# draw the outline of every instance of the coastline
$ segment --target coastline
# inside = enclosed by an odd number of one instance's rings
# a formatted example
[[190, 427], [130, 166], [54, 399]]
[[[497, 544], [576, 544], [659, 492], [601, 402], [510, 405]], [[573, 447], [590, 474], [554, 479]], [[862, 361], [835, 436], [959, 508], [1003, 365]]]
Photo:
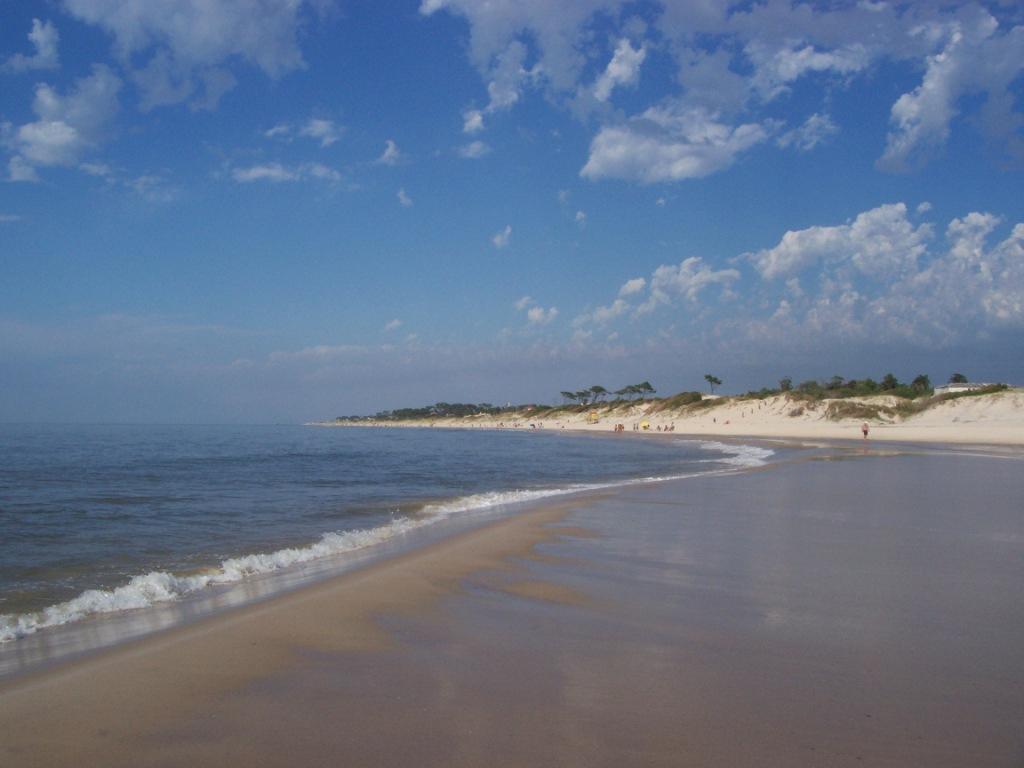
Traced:
[[341, 576], [0, 685], [1, 754], [13, 765], [316, 764], [343, 758], [353, 764], [500, 765], [533, 764], [590, 765], [603, 761], [677, 766], [681, 759], [704, 765], [1007, 765], [1021, 753], [1015, 713], [1024, 705], [1024, 672], [1018, 651], [1024, 641], [1024, 612], [1015, 594], [1024, 570], [1024, 526], [1014, 508], [1021, 488], [1012, 463], [939, 452], [840, 451], [828, 461], [782, 463], [757, 471], [623, 487], [536, 507]]
[[[497, 417], [481, 416], [427, 420], [394, 421], [312, 422], [310, 426], [334, 427], [363, 426], [406, 428], [529, 429], [533, 425], [546, 429], [587, 432], [612, 432], [616, 424], [623, 424], [627, 433], [633, 432], [632, 425], [647, 421], [650, 427], [643, 434], [663, 435], [665, 427], [672, 427], [668, 434], [675, 437], [755, 439], [790, 441], [816, 440], [837, 441], [862, 441], [861, 426], [866, 420], [870, 429], [868, 442], [883, 441], [906, 443], [1011, 446], [1024, 446], [1024, 392], [1013, 390], [998, 394], [948, 400], [922, 413], [902, 420], [865, 417], [832, 419], [828, 414], [830, 401], [811, 403], [778, 396], [757, 400], [723, 398], [721, 403], [695, 410], [686, 408], [659, 410], [655, 401], [614, 406], [599, 404], [575, 413], [561, 412], [554, 418], [525, 411]], [[851, 398], [844, 402], [862, 404], [868, 400]], [[597, 422], [590, 423], [590, 413], [596, 414]], [[896, 398], [882, 398], [887, 403]]]

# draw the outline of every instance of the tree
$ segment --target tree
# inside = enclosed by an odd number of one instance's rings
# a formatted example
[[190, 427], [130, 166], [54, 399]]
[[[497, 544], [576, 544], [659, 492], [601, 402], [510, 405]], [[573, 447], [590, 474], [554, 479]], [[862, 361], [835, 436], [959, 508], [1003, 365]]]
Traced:
[[560, 394], [563, 399], [567, 401], [574, 402], [576, 401], [577, 397], [576, 393], [568, 391], [561, 391]]
[[899, 385], [898, 379], [891, 373], [887, 373], [883, 378], [881, 384], [881, 390], [891, 390], [896, 389]]
[[963, 374], [958, 372], [952, 374], [949, 379], [949, 383], [954, 384], [959, 384], [968, 383], [968, 378]]
[[785, 392], [789, 392], [792, 388], [792, 377], [786, 376], [779, 381], [779, 387], [780, 391]]
[[834, 375], [830, 380], [829, 384], [827, 385], [827, 389], [832, 390], [836, 390], [842, 388], [844, 381], [844, 377], [838, 375]]
[[930, 379], [926, 374], [921, 374], [914, 378], [911, 385], [914, 390], [921, 392], [932, 389]]
[[593, 401], [596, 402], [600, 400], [609, 394], [607, 390], [602, 386], [598, 385], [594, 385], [589, 390], [593, 398]]
[[591, 391], [588, 389], [584, 390], [580, 390], [575, 393], [577, 399], [581, 405], [586, 406], [590, 401]]
[[639, 384], [634, 385], [638, 394], [640, 394], [643, 399], [648, 395], [652, 395], [656, 393], [655, 389], [648, 381], [644, 381]]
[[711, 374], [705, 374], [704, 379], [708, 382], [712, 395], [714, 392], [714, 387], [722, 385], [722, 380], [715, 376]]

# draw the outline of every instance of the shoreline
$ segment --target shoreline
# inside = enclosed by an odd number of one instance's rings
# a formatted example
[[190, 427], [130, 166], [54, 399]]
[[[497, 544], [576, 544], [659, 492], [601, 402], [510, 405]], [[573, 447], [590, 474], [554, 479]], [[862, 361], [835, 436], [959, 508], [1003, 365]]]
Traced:
[[[763, 400], [735, 400], [722, 398], [722, 402], [696, 411], [690, 409], [656, 410], [656, 401], [613, 406], [598, 404], [586, 410], [570, 414], [562, 412], [555, 418], [523, 412], [495, 417], [481, 416], [399, 421], [310, 422], [306, 426], [341, 427], [495, 429], [530, 430], [532, 424], [541, 429], [583, 432], [613, 432], [615, 424], [623, 424], [627, 433], [635, 433], [633, 426], [647, 421], [649, 428], [642, 434], [665, 435], [664, 428], [672, 427], [668, 434], [676, 437], [790, 440], [821, 440], [862, 441], [861, 425], [867, 421], [870, 430], [867, 442], [880, 441], [903, 443], [1014, 446], [1024, 447], [1024, 391], [1011, 390], [990, 395], [960, 398], [943, 402], [920, 414], [898, 421], [864, 417], [833, 419], [827, 415], [832, 402], [862, 404], [861, 399], [810, 403], [781, 396], [770, 397]], [[597, 423], [589, 423], [590, 413], [596, 414]]]
[[[421, 513], [373, 528], [321, 533], [303, 545], [288, 543], [284, 549], [267, 552], [244, 553], [184, 574], [172, 571], [141, 572], [116, 586], [87, 590], [65, 602], [51, 603], [36, 611], [13, 612], [3, 618], [16, 620], [0, 626], [0, 681], [34, 673], [36, 669], [88, 657], [118, 645], [131, 642], [329, 580], [388, 558], [399, 556], [460, 533], [547, 504], [554, 504], [632, 485], [714, 474], [730, 474], [762, 463], [773, 451], [764, 451], [745, 443], [730, 445], [716, 442], [713, 449], [722, 468], [684, 471], [677, 474], [596, 479], [582, 484], [568, 481], [557, 486], [517, 487], [430, 500]], [[241, 574], [243, 564], [275, 564], [279, 559], [286, 564]], [[181, 582], [181, 590], [172, 593], [164, 584], [176, 585]], [[150, 586], [157, 592], [151, 600], [145, 595]], [[332, 547], [323, 545], [332, 536]]]
[[1024, 639], [1024, 614], [1015, 597], [1024, 569], [1024, 527], [1014, 506], [1021, 487], [1013, 466], [955, 453], [839, 452], [831, 462], [782, 462], [766, 469], [625, 487], [543, 504], [319, 583], [0, 684], [1, 754], [16, 765], [318, 764], [343, 757], [353, 764], [438, 765], [594, 764], [600, 760], [677, 766], [682, 756], [708, 766], [796, 764], [1004, 765], [1018, 744], [1014, 714], [1024, 702], [1019, 648]]

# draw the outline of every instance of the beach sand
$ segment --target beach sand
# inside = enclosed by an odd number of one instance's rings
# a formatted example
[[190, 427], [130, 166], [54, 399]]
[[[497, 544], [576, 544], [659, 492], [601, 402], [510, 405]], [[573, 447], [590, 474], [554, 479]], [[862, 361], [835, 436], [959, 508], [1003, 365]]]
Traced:
[[7, 766], [294, 766], [298, 765], [457, 766], [1017, 766], [1024, 764], [1024, 522], [1020, 460], [941, 453], [875, 455], [865, 448], [743, 473], [629, 487], [542, 506], [315, 585], [4, 684], [0, 689], [0, 764]]
[[[671, 426], [675, 430], [669, 434], [722, 438], [748, 437], [784, 440], [861, 440], [861, 425], [868, 421], [871, 439], [911, 443], [1024, 446], [1024, 391], [1017, 389], [982, 396], [966, 397], [945, 401], [921, 413], [904, 419], [899, 417], [833, 419], [827, 414], [830, 404], [864, 403], [891, 407], [905, 401], [892, 397], [850, 398], [846, 400], [809, 402], [782, 395], [759, 399], [720, 398], [708, 407], [657, 411], [655, 401], [616, 405], [600, 404], [573, 414], [561, 413], [554, 417], [525, 413], [495, 417], [483, 416], [381, 423], [376, 426], [395, 427], [495, 428], [506, 427], [530, 428], [531, 423], [550, 429], [608, 432], [619, 422], [631, 433], [634, 424], [649, 423], [648, 434], [664, 434], [658, 431]], [[316, 426], [366, 426], [359, 422], [322, 422]], [[592, 411], [599, 419], [592, 424], [588, 417]]]

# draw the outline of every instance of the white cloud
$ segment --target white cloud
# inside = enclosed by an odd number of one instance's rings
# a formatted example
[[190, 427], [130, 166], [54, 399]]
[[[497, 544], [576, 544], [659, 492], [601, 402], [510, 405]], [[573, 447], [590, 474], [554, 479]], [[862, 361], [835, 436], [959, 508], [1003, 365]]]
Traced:
[[11, 56], [0, 67], [0, 72], [17, 72], [58, 69], [59, 65], [58, 47], [59, 43], [59, 34], [55, 26], [51, 22], [32, 19], [32, 30], [27, 35], [35, 50], [34, 54], [28, 56], [18, 53]]
[[585, 212], [581, 210], [578, 210], [575, 215], [574, 219], [577, 224], [581, 227], [585, 226], [587, 220], [587, 216]]
[[809, 72], [831, 72], [842, 76], [861, 71], [867, 67], [870, 57], [864, 45], [856, 43], [829, 51], [818, 51], [812, 45], [772, 48], [758, 41], [753, 41], [744, 50], [756, 69], [750, 83], [752, 87], [765, 101], [772, 100], [788, 90], [788, 86]]
[[413, 200], [409, 197], [404, 188], [400, 188], [397, 193], [397, 198], [402, 207], [410, 207], [414, 205]]
[[492, 241], [495, 247], [499, 249], [502, 249], [508, 246], [510, 242], [512, 231], [511, 225], [507, 225], [504, 229], [493, 236]]
[[88, 175], [103, 178], [109, 177], [113, 174], [113, 170], [109, 165], [102, 163], [81, 163], [78, 167], [80, 171]]
[[628, 39], [621, 39], [618, 44], [611, 60], [604, 71], [594, 85], [593, 92], [596, 99], [603, 102], [609, 99], [615, 86], [634, 85], [639, 78], [640, 68], [646, 57], [647, 51], [642, 45], [635, 50]]
[[474, 109], [468, 109], [463, 112], [463, 133], [477, 133], [485, 128], [483, 114], [480, 110]]
[[16, 214], [0, 213], [0, 224], [6, 224], [15, 223], [22, 220], [22, 216]]
[[388, 138], [385, 143], [385, 148], [382, 154], [378, 157], [376, 162], [384, 165], [393, 166], [397, 165], [402, 160], [402, 154], [394, 141]]
[[39, 177], [34, 167], [28, 163], [25, 159], [17, 155], [15, 155], [8, 160], [8, 180], [12, 182], [23, 182], [34, 183], [39, 181]]
[[403, 324], [401, 320], [396, 317], [384, 325], [383, 330], [386, 332], [388, 332], [396, 330], [402, 326]]
[[49, 85], [41, 84], [36, 86], [33, 108], [38, 120], [15, 128], [9, 124], [4, 124], [2, 133], [3, 143], [16, 155], [8, 162], [12, 180], [35, 180], [34, 166], [76, 165], [81, 156], [98, 145], [104, 136], [105, 127], [119, 107], [117, 95], [122, 83], [106, 65], [94, 65], [90, 76], [78, 79], [69, 94], [62, 96]]
[[259, 181], [282, 182], [288, 181], [317, 180], [335, 183], [340, 181], [342, 177], [338, 171], [320, 163], [308, 163], [295, 166], [286, 166], [277, 162], [271, 162], [243, 168], [234, 168], [231, 172], [232, 179], [240, 183], [247, 183]]
[[553, 307], [546, 310], [538, 305], [527, 310], [527, 316], [528, 322], [532, 325], [546, 325], [553, 321], [559, 313], [557, 308]]
[[583, 314], [574, 319], [573, 323], [574, 327], [580, 328], [588, 324], [604, 325], [623, 315], [632, 308], [630, 304], [621, 298], [617, 298], [610, 305], [604, 306], [599, 306], [591, 312]]
[[274, 162], [265, 164], [252, 166], [247, 168], [236, 168], [232, 170], [232, 176], [236, 181], [244, 183], [264, 180], [276, 182], [287, 181], [294, 181], [299, 179], [298, 171], [286, 167], [279, 163]]
[[916, 207], [916, 211], [918, 214], [922, 214], [926, 213], [932, 209], [932, 205], [929, 201], [924, 201]]
[[321, 163], [307, 163], [300, 166], [298, 170], [301, 176], [314, 179], [335, 183], [340, 181], [342, 177], [338, 171]]
[[778, 145], [785, 148], [791, 146], [802, 151], [810, 151], [840, 131], [829, 115], [816, 113], [810, 116], [801, 126], [781, 134], [777, 140]]
[[589, 179], [616, 178], [651, 183], [703, 177], [730, 166], [737, 155], [764, 141], [769, 135], [762, 126], [755, 124], [731, 126], [718, 121], [715, 115], [701, 109], [687, 109], [677, 102], [651, 108], [622, 124], [603, 127], [591, 143], [589, 159], [580, 174]]
[[488, 85], [488, 93], [490, 100], [486, 111], [493, 112], [511, 107], [519, 100], [522, 86], [530, 73], [525, 70], [523, 66], [526, 56], [527, 50], [524, 44], [515, 39], [496, 58], [495, 63], [491, 71], [491, 81]]
[[[920, 85], [897, 100], [891, 109], [891, 128], [883, 155], [878, 162], [880, 168], [893, 171], [903, 171], [921, 163], [931, 151], [945, 143], [950, 133], [950, 124], [959, 111], [958, 103], [963, 96], [972, 93], [987, 95], [981, 110], [981, 124], [991, 134], [1006, 141], [1012, 151], [1022, 149], [1020, 133], [1024, 128], [1024, 119], [1013, 108], [1012, 84], [1024, 70], [1024, 25], [1000, 34], [998, 21], [977, 5], [967, 9], [945, 27], [946, 41], [941, 51], [927, 57], [925, 73]], [[935, 25], [920, 27], [919, 34], [935, 33]]]
[[710, 286], [717, 285], [725, 287], [740, 278], [740, 272], [734, 268], [716, 270], [706, 265], [700, 257], [690, 257], [685, 259], [678, 265], [662, 265], [655, 270], [650, 279], [648, 299], [636, 309], [639, 315], [651, 312], [659, 305], [672, 303], [675, 297], [681, 297], [692, 303], [697, 301], [701, 292]]
[[647, 283], [646, 279], [642, 277], [636, 277], [638, 278], [631, 279], [622, 285], [619, 291], [619, 296], [630, 296], [642, 292]]
[[522, 311], [535, 302], [530, 296], [527, 295], [522, 297], [514, 303], [514, 306], [517, 311]]
[[310, 118], [299, 130], [299, 135], [308, 138], [319, 141], [322, 148], [328, 147], [340, 140], [343, 129], [331, 120], [319, 118]]
[[461, 157], [468, 159], [478, 159], [483, 157], [490, 152], [490, 147], [484, 142], [478, 140], [470, 143], [459, 148], [458, 153]]
[[[465, 131], [481, 130], [485, 115], [521, 101], [527, 84], [542, 89], [549, 102], [565, 106], [583, 121], [592, 119], [594, 105], [611, 98], [617, 85], [634, 82], [649, 39], [657, 41], [659, 55], [670, 57], [678, 67], [675, 88], [632, 119], [603, 124], [594, 138], [584, 175], [590, 178], [612, 177], [643, 181], [675, 181], [707, 175], [728, 167], [739, 154], [769, 137], [778, 123], [765, 108], [799, 84], [807, 87], [800, 100], [818, 97], [817, 116], [780, 136], [780, 144], [808, 151], [833, 134], [837, 126], [825, 113], [837, 89], [875, 72], [880, 61], [926, 70], [922, 85], [893, 105], [891, 132], [879, 167], [898, 170], [943, 143], [958, 109], [972, 109], [984, 132], [1006, 146], [1010, 154], [1024, 159], [1024, 116], [1019, 111], [1016, 85], [1024, 68], [1024, 28], [1005, 2], [936, 4], [877, 2], [807, 3], [789, 1], [745, 3], [665, 1], [649, 24], [624, 11], [628, 0], [575, 0], [571, 3], [518, 2], [486, 0], [421, 0], [421, 14], [449, 11], [469, 21], [470, 57], [487, 86], [491, 100], [484, 109], [468, 109], [462, 114]], [[618, 43], [610, 65], [594, 38], [610, 24]], [[681, 115], [705, 114], [689, 123], [713, 123], [719, 130], [706, 137], [681, 125]], [[596, 70], [599, 76], [585, 84], [584, 77]], [[965, 101], [973, 93], [984, 99]]]
[[179, 103], [204, 90], [194, 101], [196, 106], [211, 107], [213, 92], [234, 84], [225, 78], [226, 71], [220, 66], [238, 59], [257, 67], [270, 76], [276, 78], [304, 66], [298, 43], [299, 30], [308, 15], [325, 4], [311, 0], [287, 0], [276, 2], [261, 0], [160, 0], [64, 0], [65, 9], [78, 19], [98, 26], [113, 36], [116, 52], [128, 69], [143, 61], [135, 79], [142, 91], [144, 106]]
[[280, 123], [263, 132], [264, 138], [281, 140], [289, 143], [293, 141], [295, 137], [307, 138], [319, 142], [321, 148], [327, 148], [338, 142], [344, 134], [345, 128], [331, 120], [323, 118], [310, 118], [304, 123], [297, 125], [286, 123]]
[[786, 232], [779, 244], [772, 248], [759, 251], [751, 255], [751, 259], [762, 276], [767, 279], [796, 274], [810, 266], [823, 262], [833, 265], [844, 263], [850, 264], [863, 275], [877, 279], [889, 279], [914, 269], [918, 259], [925, 251], [932, 234], [930, 225], [923, 224], [915, 228], [907, 219], [907, 210], [904, 203], [881, 206], [859, 214], [852, 223], [835, 226], [818, 226]]

